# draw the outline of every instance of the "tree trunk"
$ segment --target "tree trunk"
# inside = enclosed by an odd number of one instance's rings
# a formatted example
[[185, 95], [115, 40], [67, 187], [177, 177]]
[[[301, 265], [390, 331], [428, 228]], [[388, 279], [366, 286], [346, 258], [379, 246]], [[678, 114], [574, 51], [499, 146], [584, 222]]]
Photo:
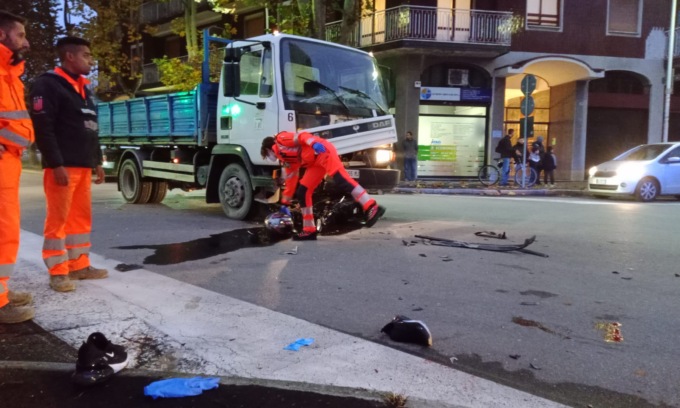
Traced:
[[314, 37], [318, 39], [325, 40], [325, 24], [326, 8], [326, 4], [324, 0], [313, 0], [312, 4], [313, 8], [313, 31]]
[[196, 21], [196, 15], [197, 3], [192, 0], [185, 0], [185, 36], [187, 44], [187, 51], [189, 59], [193, 59], [197, 55], [198, 49], [198, 44], [196, 30], [197, 32]]
[[344, 0], [344, 3], [342, 12], [343, 16], [339, 41], [342, 44], [353, 46], [357, 40], [354, 36], [355, 29], [358, 18], [357, 17], [357, 4], [362, 4], [354, 0]]

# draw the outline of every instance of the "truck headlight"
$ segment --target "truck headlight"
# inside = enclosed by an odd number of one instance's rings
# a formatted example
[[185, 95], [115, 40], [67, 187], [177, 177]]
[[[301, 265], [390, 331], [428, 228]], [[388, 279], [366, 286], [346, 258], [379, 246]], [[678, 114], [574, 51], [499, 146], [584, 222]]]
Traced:
[[375, 151], [375, 160], [377, 164], [384, 164], [393, 161], [393, 153], [391, 150], [383, 149], [379, 149]]

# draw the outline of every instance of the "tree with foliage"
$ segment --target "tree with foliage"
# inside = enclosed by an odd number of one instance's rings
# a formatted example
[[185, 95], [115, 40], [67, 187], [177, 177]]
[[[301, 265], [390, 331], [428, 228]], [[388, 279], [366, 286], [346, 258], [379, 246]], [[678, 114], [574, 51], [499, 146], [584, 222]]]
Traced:
[[141, 41], [143, 33], [152, 31], [154, 28], [140, 22], [140, 9], [145, 0], [70, 0], [72, 14], [84, 21], [77, 26], [69, 27], [71, 34], [81, 35], [91, 42], [91, 50], [98, 63], [98, 80], [97, 95], [103, 99], [110, 99], [115, 96], [121, 94], [133, 97], [141, 84], [142, 78], [142, 63], [141, 56], [132, 52], [133, 47]]
[[57, 0], [15, 0], [4, 3], [2, 8], [12, 13], [26, 18], [28, 22], [26, 26], [27, 38], [30, 44], [31, 51], [26, 56], [24, 80], [28, 85], [41, 74], [53, 68], [56, 63], [56, 54], [53, 50], [56, 38], [63, 35], [63, 30], [57, 23], [59, 15], [59, 6]]

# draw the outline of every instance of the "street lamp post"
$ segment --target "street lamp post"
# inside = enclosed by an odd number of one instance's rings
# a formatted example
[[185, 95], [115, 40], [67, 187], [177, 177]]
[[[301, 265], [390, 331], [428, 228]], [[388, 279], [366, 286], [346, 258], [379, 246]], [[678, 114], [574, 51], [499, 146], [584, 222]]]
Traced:
[[670, 108], [670, 103], [674, 76], [673, 73], [673, 65], [675, 46], [675, 38], [677, 6], [677, 0], [672, 0], [672, 5], [670, 25], [669, 33], [666, 74], [665, 97], [663, 127], [662, 141], [667, 143], [668, 139], [669, 128]]

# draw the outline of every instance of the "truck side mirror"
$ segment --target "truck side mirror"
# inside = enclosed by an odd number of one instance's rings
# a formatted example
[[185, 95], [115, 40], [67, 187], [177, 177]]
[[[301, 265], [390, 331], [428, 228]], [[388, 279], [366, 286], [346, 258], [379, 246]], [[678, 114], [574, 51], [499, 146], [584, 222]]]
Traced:
[[240, 96], [240, 58], [242, 54], [242, 50], [240, 48], [226, 47], [225, 52], [223, 71], [223, 82], [224, 80], [223, 90], [224, 96], [231, 97], [236, 97]]
[[390, 107], [394, 106], [395, 101], [396, 97], [396, 93], [394, 87], [392, 87], [392, 71], [388, 66], [379, 65], [378, 67], [381, 73], [382, 82], [383, 88], [385, 92], [388, 105]]
[[223, 69], [223, 79], [224, 83], [223, 88], [224, 96], [229, 97], [236, 97], [240, 96], [240, 65], [238, 61], [234, 62], [225, 62]]

